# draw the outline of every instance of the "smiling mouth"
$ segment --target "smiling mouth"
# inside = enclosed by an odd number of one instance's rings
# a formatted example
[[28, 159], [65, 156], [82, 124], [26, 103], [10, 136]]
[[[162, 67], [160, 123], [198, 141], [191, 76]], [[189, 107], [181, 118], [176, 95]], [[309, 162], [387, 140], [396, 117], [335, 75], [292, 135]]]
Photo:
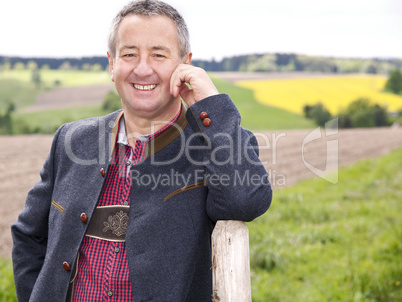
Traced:
[[150, 91], [156, 88], [157, 85], [155, 84], [149, 85], [145, 85], [135, 84], [136, 83], [132, 84], [134, 88], [142, 91]]

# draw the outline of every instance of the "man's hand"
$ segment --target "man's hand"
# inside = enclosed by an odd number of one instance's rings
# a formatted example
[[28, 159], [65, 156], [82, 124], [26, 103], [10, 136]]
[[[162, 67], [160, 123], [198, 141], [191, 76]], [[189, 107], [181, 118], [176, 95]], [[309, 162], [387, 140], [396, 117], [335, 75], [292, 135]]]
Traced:
[[[220, 94], [207, 74], [203, 69], [187, 64], [180, 64], [173, 73], [171, 77], [170, 84], [170, 93], [175, 97], [180, 96], [185, 102], [189, 106], [190, 106], [199, 101], [213, 95]], [[186, 85], [186, 83], [190, 85], [191, 88]]]

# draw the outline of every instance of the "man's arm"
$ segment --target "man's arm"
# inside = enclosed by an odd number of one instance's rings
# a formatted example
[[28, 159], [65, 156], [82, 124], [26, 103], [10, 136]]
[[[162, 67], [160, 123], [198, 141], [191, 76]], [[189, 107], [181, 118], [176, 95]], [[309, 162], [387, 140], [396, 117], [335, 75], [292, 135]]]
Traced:
[[[186, 116], [193, 131], [200, 133], [204, 139], [206, 146], [204, 150], [204, 164], [209, 194], [207, 202], [207, 211], [209, 216], [213, 221], [222, 220], [237, 220], [250, 221], [261, 215], [269, 208], [272, 198], [272, 190], [268, 178], [268, 174], [258, 157], [258, 145], [255, 136], [249, 131], [240, 126], [240, 116], [237, 109], [228, 95], [222, 94], [212, 96], [196, 103], [188, 109]], [[206, 113], [211, 122], [204, 125], [201, 113]]]
[[48, 156], [40, 173], [41, 178], [28, 193], [25, 205], [16, 222], [12, 224], [11, 229], [13, 244], [12, 255], [15, 285], [18, 299], [18, 301], [28, 301], [39, 273], [41, 269], [46, 255], [48, 231], [48, 219], [49, 211], [53, 189], [53, 171], [54, 151], [59, 131], [57, 132], [53, 141], [52, 148]]
[[[171, 82], [171, 92], [176, 98], [179, 94], [189, 107], [186, 117], [193, 131], [202, 135], [208, 148], [204, 152], [204, 159], [209, 196], [207, 203], [208, 216], [213, 220], [226, 219], [250, 221], [262, 214], [269, 208], [272, 198], [272, 190], [268, 178], [268, 174], [258, 158], [258, 146], [257, 141], [251, 132], [240, 127], [240, 114], [228, 95], [220, 94], [204, 70], [185, 64], [180, 64], [172, 75]], [[185, 83], [190, 84], [190, 88]]]

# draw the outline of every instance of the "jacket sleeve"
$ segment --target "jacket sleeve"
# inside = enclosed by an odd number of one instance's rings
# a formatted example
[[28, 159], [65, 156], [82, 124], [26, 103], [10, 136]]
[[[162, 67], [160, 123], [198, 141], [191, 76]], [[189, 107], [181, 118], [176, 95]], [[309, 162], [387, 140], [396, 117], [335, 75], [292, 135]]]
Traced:
[[[192, 130], [202, 136], [205, 144], [203, 161], [205, 172], [205, 178], [208, 188], [207, 212], [211, 220], [235, 220], [250, 221], [263, 214], [269, 208], [272, 198], [272, 191], [267, 172], [258, 157], [258, 144], [254, 134], [240, 126], [240, 114], [228, 95], [220, 94], [200, 101], [191, 106], [186, 114], [187, 119]], [[211, 123], [205, 122], [205, 116], [199, 114], [206, 112]]]
[[54, 183], [53, 168], [55, 148], [59, 130], [54, 137], [51, 150], [40, 173], [40, 179], [29, 192], [26, 199], [25, 205], [16, 222], [11, 225], [11, 230], [13, 242], [12, 254], [14, 277], [17, 296], [19, 302], [24, 301], [28, 301], [44, 261], [47, 247], [48, 227], [48, 219]]

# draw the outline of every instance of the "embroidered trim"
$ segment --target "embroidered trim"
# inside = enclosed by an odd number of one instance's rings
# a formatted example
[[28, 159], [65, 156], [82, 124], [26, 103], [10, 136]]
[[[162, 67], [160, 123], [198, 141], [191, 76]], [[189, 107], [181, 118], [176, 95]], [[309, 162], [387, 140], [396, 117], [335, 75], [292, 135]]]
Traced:
[[102, 231], [105, 233], [109, 230], [111, 230], [113, 234], [114, 234], [120, 237], [121, 236], [126, 234], [126, 232], [128, 225], [128, 220], [129, 218], [127, 214], [122, 211], [118, 212], [113, 216], [108, 216], [108, 221], [102, 222], [105, 227]]
[[180, 193], [190, 190], [200, 187], [205, 187], [206, 185], [207, 184], [203, 181], [196, 183], [186, 186], [174, 191], [165, 197], [163, 200], [165, 202], [172, 197]]
[[57, 209], [62, 213], [64, 212], [65, 208], [53, 200], [52, 199], [52, 204], [51, 202], [52, 206], [53, 206]]

